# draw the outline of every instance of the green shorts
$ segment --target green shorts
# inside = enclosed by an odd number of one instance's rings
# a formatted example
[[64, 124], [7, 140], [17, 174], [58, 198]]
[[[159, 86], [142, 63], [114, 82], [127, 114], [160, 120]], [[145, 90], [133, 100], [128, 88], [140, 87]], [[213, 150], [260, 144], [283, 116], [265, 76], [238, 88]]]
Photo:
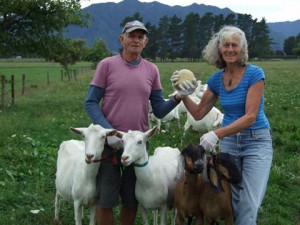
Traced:
[[[127, 167], [123, 167], [120, 162], [121, 155], [123, 151], [121, 150], [114, 153], [113, 149], [106, 145], [103, 152], [102, 156], [103, 160], [100, 165], [96, 183], [96, 202], [98, 207], [105, 208], [113, 208], [119, 204], [119, 198], [121, 198], [121, 202], [123, 206], [130, 207], [136, 207], [138, 203], [135, 197], [135, 188], [136, 178], [134, 169], [133, 164]], [[113, 159], [115, 155], [117, 158], [117, 163], [113, 163]]]

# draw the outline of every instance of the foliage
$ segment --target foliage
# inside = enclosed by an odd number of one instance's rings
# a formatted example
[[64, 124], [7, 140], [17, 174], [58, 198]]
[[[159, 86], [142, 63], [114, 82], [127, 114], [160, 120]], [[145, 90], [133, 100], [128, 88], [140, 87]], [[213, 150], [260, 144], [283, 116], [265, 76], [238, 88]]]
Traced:
[[193, 13], [189, 13], [185, 18], [183, 22], [183, 41], [183, 51], [182, 55], [190, 60], [196, 59], [200, 57], [199, 53], [202, 51], [198, 48], [197, 41], [197, 37], [200, 32], [201, 34], [201, 32], [198, 28], [198, 24], [200, 24], [200, 18], [199, 14]]
[[181, 26], [182, 20], [178, 17], [175, 14], [174, 16], [170, 18], [170, 26], [168, 32], [169, 41], [170, 43], [168, 53], [169, 51], [171, 61], [175, 60], [176, 58], [181, 57], [182, 53], [182, 37]]
[[[15, 104], [4, 111], [0, 111], [0, 206], [0, 224], [7, 224], [12, 225], [23, 224], [30, 225], [53, 224], [55, 187], [54, 183], [57, 152], [59, 144], [64, 140], [79, 138], [68, 131], [69, 127], [88, 126], [91, 122], [83, 108], [83, 103], [94, 72], [82, 73], [77, 79], [62, 83], [59, 79], [61, 67], [57, 64], [51, 63], [30, 63], [13, 61], [15, 62], [0, 62], [0, 74], [8, 74], [27, 73], [33, 82], [38, 84], [37, 90], [17, 97]], [[299, 110], [300, 101], [298, 87], [300, 80], [298, 72], [300, 68], [299, 60], [293, 61], [257, 61], [252, 63], [262, 67], [266, 74], [266, 85], [265, 94], [266, 104], [265, 109], [272, 128], [273, 137], [274, 157], [269, 183], [264, 201], [259, 211], [258, 224], [263, 225], [295, 225], [300, 218], [300, 194], [299, 190], [300, 180], [300, 131]], [[154, 136], [150, 141], [150, 155], [156, 146], [172, 146], [182, 148], [189, 143], [199, 143], [199, 134], [190, 130], [183, 134], [183, 127], [186, 117], [182, 114], [179, 123], [172, 121], [168, 130], [165, 124], [162, 124], [162, 131]], [[177, 69], [189, 68], [205, 83], [209, 77], [216, 69], [202, 62], [186, 62], [166, 63], [156, 63], [159, 69], [165, 97], [173, 91], [169, 78], [173, 71]], [[73, 205], [64, 201], [61, 207], [61, 225], [74, 224]], [[47, 86], [42, 78], [41, 74], [50, 69], [55, 81]], [[89, 67], [89, 63], [76, 64], [73, 67]], [[142, 221], [139, 213], [136, 224], [141, 225]], [[89, 219], [86, 215], [83, 224], [88, 224]], [[119, 207], [114, 213], [119, 216]], [[39, 210], [35, 215], [31, 210]], [[89, 212], [85, 210], [85, 215]]]
[[131, 16], [127, 16], [121, 21], [120, 26], [122, 28], [124, 27], [126, 23], [131, 21], [136, 20], [143, 22], [143, 19], [141, 15], [139, 14], [141, 13], [135, 13]]
[[86, 56], [84, 56], [84, 60], [89, 61], [93, 63], [93, 68], [96, 68], [96, 66], [100, 60], [104, 59], [106, 57], [110, 55], [109, 51], [106, 46], [103, 40], [101, 39], [97, 39], [94, 43], [92, 47], [93, 48], [88, 48], [87, 51]]
[[69, 71], [69, 66], [70, 64], [74, 64], [81, 59], [82, 56], [84, 51], [85, 41], [80, 39], [69, 39], [57, 38], [61, 40], [58, 40], [56, 45], [53, 49], [50, 54], [47, 58], [49, 60], [60, 63], [67, 72]]
[[299, 32], [297, 36], [292, 36], [288, 38], [284, 41], [284, 50], [285, 54], [290, 55], [295, 55], [300, 56], [300, 34]]
[[0, 48], [1, 56], [7, 56], [22, 55], [26, 57], [29, 56], [42, 56], [46, 57], [50, 54], [51, 50], [58, 42], [62, 36], [62, 33], [65, 28], [70, 25], [82, 26], [87, 25], [88, 21], [89, 15], [83, 15], [78, 1], [74, 0], [64, 0], [60, 1], [46, 0], [32, 0], [28, 1], [12, 0], [0, 0], [0, 31], [1, 35], [0, 44]]
[[[201, 52], [205, 47], [213, 33], [217, 32], [223, 25], [234, 25], [240, 27], [245, 32], [247, 40], [249, 43], [249, 53], [250, 57], [257, 57], [262, 58], [270, 55], [271, 51], [269, 35], [269, 31], [268, 26], [264, 17], [260, 22], [256, 19], [252, 19], [252, 16], [248, 14], [230, 14], [225, 17], [222, 15], [214, 15], [211, 13], [206, 13], [201, 16], [197, 13], [190, 12], [182, 21], [178, 16], [175, 15], [171, 17], [165, 15], [159, 19], [158, 26], [156, 27], [149, 22], [146, 24], [150, 31], [149, 38], [149, 44], [151, 47], [147, 48], [143, 55], [152, 59], [159, 57], [161, 61], [165, 61], [169, 59], [173, 61], [177, 58], [187, 58], [191, 61], [198, 61], [201, 57]], [[128, 16], [124, 18], [120, 25], [125, 25], [129, 20], [136, 19], [143, 21], [143, 19], [139, 13], [136, 13], [132, 16]]]
[[169, 37], [168, 33], [170, 25], [169, 24], [169, 20], [168, 16], [164, 16], [159, 20], [159, 24], [157, 32], [157, 43], [159, 47], [158, 50], [157, 55], [160, 57], [161, 61], [165, 61], [168, 57], [169, 43]]

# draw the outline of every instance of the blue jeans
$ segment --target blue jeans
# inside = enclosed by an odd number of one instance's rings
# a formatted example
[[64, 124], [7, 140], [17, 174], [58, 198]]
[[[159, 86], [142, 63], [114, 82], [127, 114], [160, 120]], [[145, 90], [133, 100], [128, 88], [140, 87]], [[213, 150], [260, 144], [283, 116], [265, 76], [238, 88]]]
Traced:
[[273, 154], [271, 133], [271, 129], [260, 129], [256, 130], [244, 130], [236, 134], [222, 138], [220, 141], [220, 151], [229, 153], [233, 155], [236, 163], [242, 174], [242, 181], [241, 185], [243, 189], [240, 190], [232, 186], [232, 201], [235, 219], [235, 225], [256, 225], [257, 216], [258, 210], [264, 197], [270, 172]]

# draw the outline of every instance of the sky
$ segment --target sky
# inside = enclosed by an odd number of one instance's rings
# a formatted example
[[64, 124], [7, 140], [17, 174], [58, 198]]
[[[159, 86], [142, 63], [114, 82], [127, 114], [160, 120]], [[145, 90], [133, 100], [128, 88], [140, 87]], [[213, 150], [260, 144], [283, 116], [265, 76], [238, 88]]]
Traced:
[[[216, 7], [223, 8], [227, 7], [236, 13], [247, 14], [251, 14], [254, 20], [255, 18], [259, 21], [264, 17], [267, 23], [276, 22], [290, 21], [294, 21], [300, 19], [300, 15], [299, 11], [300, 7], [300, 0], [230, 0], [226, 1], [222, 0], [168, 0], [155, 0], [158, 2], [168, 5], [173, 6], [175, 5], [186, 6], [190, 5], [194, 3], [201, 4], [216, 6]], [[117, 3], [123, 0], [80, 0], [82, 8], [86, 7], [92, 4], [109, 2], [113, 2]], [[141, 2], [153, 2], [153, 0], [138, 0]]]

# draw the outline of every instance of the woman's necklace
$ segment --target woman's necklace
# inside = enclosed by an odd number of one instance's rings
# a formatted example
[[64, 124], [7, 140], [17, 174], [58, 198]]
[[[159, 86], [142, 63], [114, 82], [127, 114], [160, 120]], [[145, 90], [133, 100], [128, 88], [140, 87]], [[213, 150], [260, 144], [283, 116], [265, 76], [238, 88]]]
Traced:
[[230, 79], [228, 81], [228, 85], [230, 88], [232, 84], [232, 80], [230, 76]]
[[232, 78], [231, 74], [229, 70], [227, 70], [227, 72], [229, 76], [229, 81], [228, 79], [227, 84], [230, 88], [232, 84]]
[[[233, 83], [232, 76], [232, 74], [235, 72], [231, 73], [229, 69], [227, 69], [227, 72], [229, 76], [229, 79], [227, 83], [230, 88], [232, 84]], [[240, 71], [240, 68], [239, 69]]]
[[229, 78], [227, 82], [228, 87], [231, 87], [233, 83], [233, 79], [234, 77], [236, 82], [237, 82], [243, 74], [244, 72], [244, 67], [242, 66], [240, 66], [234, 70], [228, 70], [230, 69], [226, 68], [227, 75], [228, 73]]

